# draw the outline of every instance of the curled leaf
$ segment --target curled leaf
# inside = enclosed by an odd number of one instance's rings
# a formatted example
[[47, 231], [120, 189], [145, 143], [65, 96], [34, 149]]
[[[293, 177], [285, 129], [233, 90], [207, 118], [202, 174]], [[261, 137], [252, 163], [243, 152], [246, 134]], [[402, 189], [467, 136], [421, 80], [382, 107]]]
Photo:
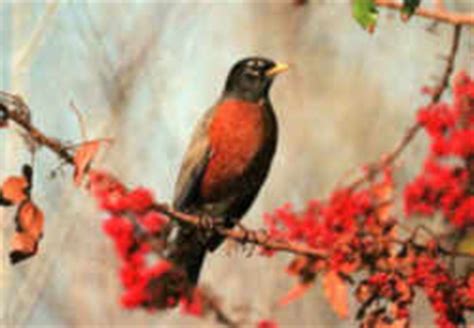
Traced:
[[300, 275], [304, 268], [307, 267], [308, 263], [308, 257], [304, 256], [296, 256], [288, 266], [285, 271], [291, 276], [296, 276]]
[[325, 296], [330, 304], [332, 308], [338, 316], [342, 319], [347, 318], [349, 313], [348, 294], [348, 287], [346, 283], [342, 280], [337, 272], [333, 271], [329, 271], [323, 276], [322, 280], [322, 284]]
[[27, 194], [25, 191], [28, 185], [27, 181], [24, 177], [16, 176], [12, 176], [7, 178], [3, 184], [1, 190], [1, 197], [3, 201], [4, 199], [5, 204], [17, 204], [23, 202], [27, 198]]
[[38, 242], [27, 233], [15, 233], [12, 238], [11, 245], [10, 260], [12, 264], [15, 264], [29, 258], [36, 254]]
[[12, 249], [10, 253], [10, 259], [12, 264], [15, 264], [36, 254], [38, 243], [41, 238], [43, 233], [44, 219], [43, 212], [30, 200], [24, 202], [19, 206], [15, 220], [16, 220], [16, 231], [13, 237], [11, 244]]
[[362, 304], [367, 302], [370, 301], [373, 297], [374, 291], [375, 288], [365, 281], [360, 283], [355, 292], [355, 295], [358, 302]]
[[19, 204], [25, 200], [29, 198], [29, 194], [31, 189], [32, 169], [30, 165], [23, 165], [23, 176], [11, 176], [6, 179], [2, 185], [0, 191], [0, 205], [15, 205]]
[[101, 143], [110, 142], [110, 140], [94, 140], [92, 141], [84, 142], [76, 149], [73, 160], [75, 168], [74, 171], [74, 182], [76, 186], [80, 185], [85, 175], [88, 171], [91, 163], [97, 154], [100, 148]]

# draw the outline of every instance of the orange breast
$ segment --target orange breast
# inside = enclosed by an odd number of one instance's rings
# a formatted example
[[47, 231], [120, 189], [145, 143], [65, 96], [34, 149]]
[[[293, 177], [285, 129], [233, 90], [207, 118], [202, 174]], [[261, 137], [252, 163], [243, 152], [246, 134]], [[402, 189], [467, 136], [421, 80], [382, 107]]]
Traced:
[[201, 193], [204, 199], [218, 199], [221, 194], [228, 192], [228, 187], [240, 177], [251, 162], [256, 153], [260, 150], [264, 140], [263, 112], [262, 108], [258, 104], [234, 99], [229, 99], [220, 104], [216, 110], [208, 131], [211, 149], [211, 156], [201, 186]]

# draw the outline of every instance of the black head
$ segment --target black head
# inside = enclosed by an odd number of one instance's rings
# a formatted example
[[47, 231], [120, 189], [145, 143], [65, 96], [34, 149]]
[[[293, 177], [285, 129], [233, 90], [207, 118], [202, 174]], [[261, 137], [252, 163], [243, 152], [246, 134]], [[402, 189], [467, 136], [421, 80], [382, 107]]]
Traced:
[[240, 60], [233, 66], [227, 78], [224, 91], [224, 96], [234, 97], [245, 100], [252, 101], [257, 101], [268, 96], [269, 90], [275, 76], [279, 73], [288, 69], [288, 65], [276, 63], [268, 59], [260, 57], [251, 57]]

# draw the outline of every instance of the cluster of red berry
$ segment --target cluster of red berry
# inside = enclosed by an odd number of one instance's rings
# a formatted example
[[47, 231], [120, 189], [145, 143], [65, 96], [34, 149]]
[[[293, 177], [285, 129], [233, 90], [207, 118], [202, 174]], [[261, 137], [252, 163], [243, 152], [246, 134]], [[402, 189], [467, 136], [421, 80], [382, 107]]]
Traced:
[[464, 73], [460, 73], [453, 84], [453, 103], [449, 105], [445, 103], [434, 104], [421, 109], [418, 115], [418, 122], [427, 133], [430, 139], [430, 152], [427, 156], [423, 169], [417, 177], [405, 187], [405, 210], [407, 215], [417, 214], [432, 215], [437, 211], [441, 211], [444, 217], [457, 227], [463, 227], [474, 224], [474, 82]]
[[328, 201], [324, 202], [317, 200], [310, 201], [302, 212], [295, 212], [290, 204], [286, 204], [273, 212], [265, 214], [264, 219], [270, 237], [276, 239], [306, 243], [310, 247], [327, 251], [329, 261], [332, 263], [331, 269], [340, 270], [340, 259], [347, 259], [353, 252], [351, 247], [359, 247], [360, 243], [371, 243], [363, 238], [365, 230], [370, 230], [374, 231], [383, 226], [388, 233], [394, 222], [388, 213], [391, 206], [388, 202], [393, 191], [393, 178], [390, 170], [385, 170], [385, 174], [380, 181], [375, 182], [368, 188], [356, 191], [348, 189], [340, 189], [333, 192]]
[[111, 216], [104, 221], [103, 227], [104, 231], [114, 242], [121, 264], [120, 277], [124, 290], [121, 300], [124, 307], [128, 308], [143, 307], [149, 310], [162, 309], [175, 306], [179, 303], [184, 312], [195, 315], [201, 315], [203, 311], [203, 302], [201, 293], [196, 289], [191, 288], [187, 283], [183, 273], [157, 254], [164, 246], [158, 244], [161, 239], [160, 235], [164, 230], [170, 219], [153, 209], [154, 197], [148, 189], [138, 188], [130, 191], [116, 179], [108, 173], [100, 171], [90, 171], [89, 176], [89, 189], [101, 208]]
[[462, 324], [466, 324], [463, 313], [467, 310], [474, 311], [474, 287], [466, 284], [474, 278], [474, 274], [472, 274], [466, 279], [452, 277], [446, 268], [444, 263], [438, 260], [434, 257], [426, 254], [421, 254], [415, 260], [413, 264], [413, 269], [407, 281], [412, 285], [420, 286], [424, 291], [427, 296], [436, 315], [436, 322], [439, 327], [452, 328]]
[[[393, 212], [393, 179], [390, 169], [386, 169], [381, 177], [370, 180], [366, 188], [335, 190], [326, 202], [311, 200], [303, 211], [297, 212], [288, 204], [265, 216], [265, 221], [270, 238], [302, 243], [321, 252], [325, 257], [314, 259], [296, 257], [288, 266], [288, 273], [299, 276], [301, 285], [306, 285], [321, 274], [325, 276], [337, 274], [341, 279], [331, 281], [341, 285], [356, 284], [356, 298], [360, 304], [358, 315], [363, 327], [397, 322], [407, 323], [409, 318], [408, 306], [412, 303], [415, 293], [415, 287], [419, 287], [427, 296], [437, 316], [436, 322], [441, 327], [453, 327], [465, 322], [464, 315], [466, 311], [474, 311], [474, 274], [470, 273], [456, 278], [446, 267], [446, 254], [436, 241], [417, 241], [412, 237], [404, 240], [398, 236], [398, 222]], [[440, 103], [421, 108], [418, 115], [418, 123], [429, 134], [431, 145], [422, 172], [404, 188], [404, 203], [407, 216], [415, 213], [431, 216], [438, 211], [459, 230], [474, 225], [474, 82], [465, 73], [460, 73], [453, 84], [453, 104]], [[329, 298], [340, 298], [335, 289], [348, 291], [347, 287], [339, 288], [323, 282], [323, 287], [330, 290], [326, 292], [330, 303], [337, 304]], [[355, 272], [367, 272], [366, 278], [356, 283]], [[346, 313], [335, 305], [336, 313]], [[272, 255], [270, 251], [264, 250], [265, 255]]]
[[399, 273], [395, 271], [392, 272], [377, 272], [362, 281], [358, 286], [356, 290], [356, 299], [361, 305], [357, 315], [358, 319], [362, 319], [366, 326], [370, 327], [377, 326], [377, 322], [392, 321], [406, 322], [409, 317], [408, 305], [412, 302], [414, 294], [413, 289], [404, 277]]
[[[346, 309], [341, 309], [340, 305], [348, 295], [340, 295], [339, 291], [344, 290], [348, 293], [347, 285], [355, 282], [353, 274], [364, 269], [370, 272], [383, 272], [396, 269], [396, 263], [393, 259], [393, 251], [396, 221], [392, 215], [393, 178], [391, 170], [387, 169], [381, 177], [371, 182], [368, 187], [359, 190], [341, 189], [334, 192], [326, 202], [313, 200], [309, 202], [306, 208], [300, 212], [294, 211], [290, 205], [286, 205], [272, 213], [265, 215], [265, 221], [270, 238], [301, 243], [318, 250], [323, 256], [311, 259], [298, 256], [289, 264], [288, 273], [299, 277], [300, 284], [306, 285], [322, 274], [330, 279], [331, 283], [323, 284], [330, 302], [337, 313], [346, 315]], [[370, 306], [372, 302], [385, 296], [378, 293], [360, 300], [364, 309]], [[363, 281], [359, 284], [364, 285], [368, 281]], [[402, 308], [397, 311], [402, 313]], [[272, 254], [264, 251], [268, 255]]]

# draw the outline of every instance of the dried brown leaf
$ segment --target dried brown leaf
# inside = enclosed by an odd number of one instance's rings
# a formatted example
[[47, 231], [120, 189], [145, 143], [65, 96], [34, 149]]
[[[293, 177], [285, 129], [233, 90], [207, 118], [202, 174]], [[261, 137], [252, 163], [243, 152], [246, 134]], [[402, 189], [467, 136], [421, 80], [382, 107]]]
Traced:
[[96, 140], [88, 141], [83, 143], [76, 149], [73, 160], [75, 168], [74, 173], [74, 182], [76, 186], [80, 185], [85, 175], [88, 171], [92, 162], [96, 156], [100, 148], [101, 143], [110, 142], [110, 140], [106, 139], [101, 140]]
[[22, 176], [11, 176], [6, 179], [1, 188], [1, 192], [0, 197], [5, 200], [13, 204], [18, 204], [27, 199], [28, 195], [27, 194], [27, 189], [29, 184], [26, 178]]
[[325, 296], [330, 304], [332, 308], [339, 317], [343, 319], [347, 318], [349, 313], [348, 294], [348, 286], [346, 282], [342, 280], [338, 273], [334, 271], [329, 271], [322, 277], [322, 284]]
[[25, 201], [19, 206], [16, 217], [16, 231], [13, 237], [11, 244], [12, 249], [10, 253], [10, 258], [12, 263], [15, 264], [36, 254], [38, 243], [43, 234], [44, 218], [43, 212], [31, 201]]
[[391, 181], [383, 181], [373, 186], [372, 190], [372, 194], [374, 197], [377, 204], [383, 204], [378, 206], [376, 210], [376, 214], [379, 220], [383, 222], [387, 221], [390, 217], [390, 214], [393, 208], [393, 202], [391, 202], [394, 192], [394, 187]]
[[313, 284], [313, 282], [309, 282], [305, 283], [301, 283], [295, 286], [285, 295], [277, 302], [278, 306], [285, 306], [299, 298], [301, 298]]
[[308, 265], [308, 258], [305, 256], [296, 256], [290, 263], [286, 269], [286, 271], [289, 275], [293, 276], [297, 276], [301, 274], [302, 270]]

